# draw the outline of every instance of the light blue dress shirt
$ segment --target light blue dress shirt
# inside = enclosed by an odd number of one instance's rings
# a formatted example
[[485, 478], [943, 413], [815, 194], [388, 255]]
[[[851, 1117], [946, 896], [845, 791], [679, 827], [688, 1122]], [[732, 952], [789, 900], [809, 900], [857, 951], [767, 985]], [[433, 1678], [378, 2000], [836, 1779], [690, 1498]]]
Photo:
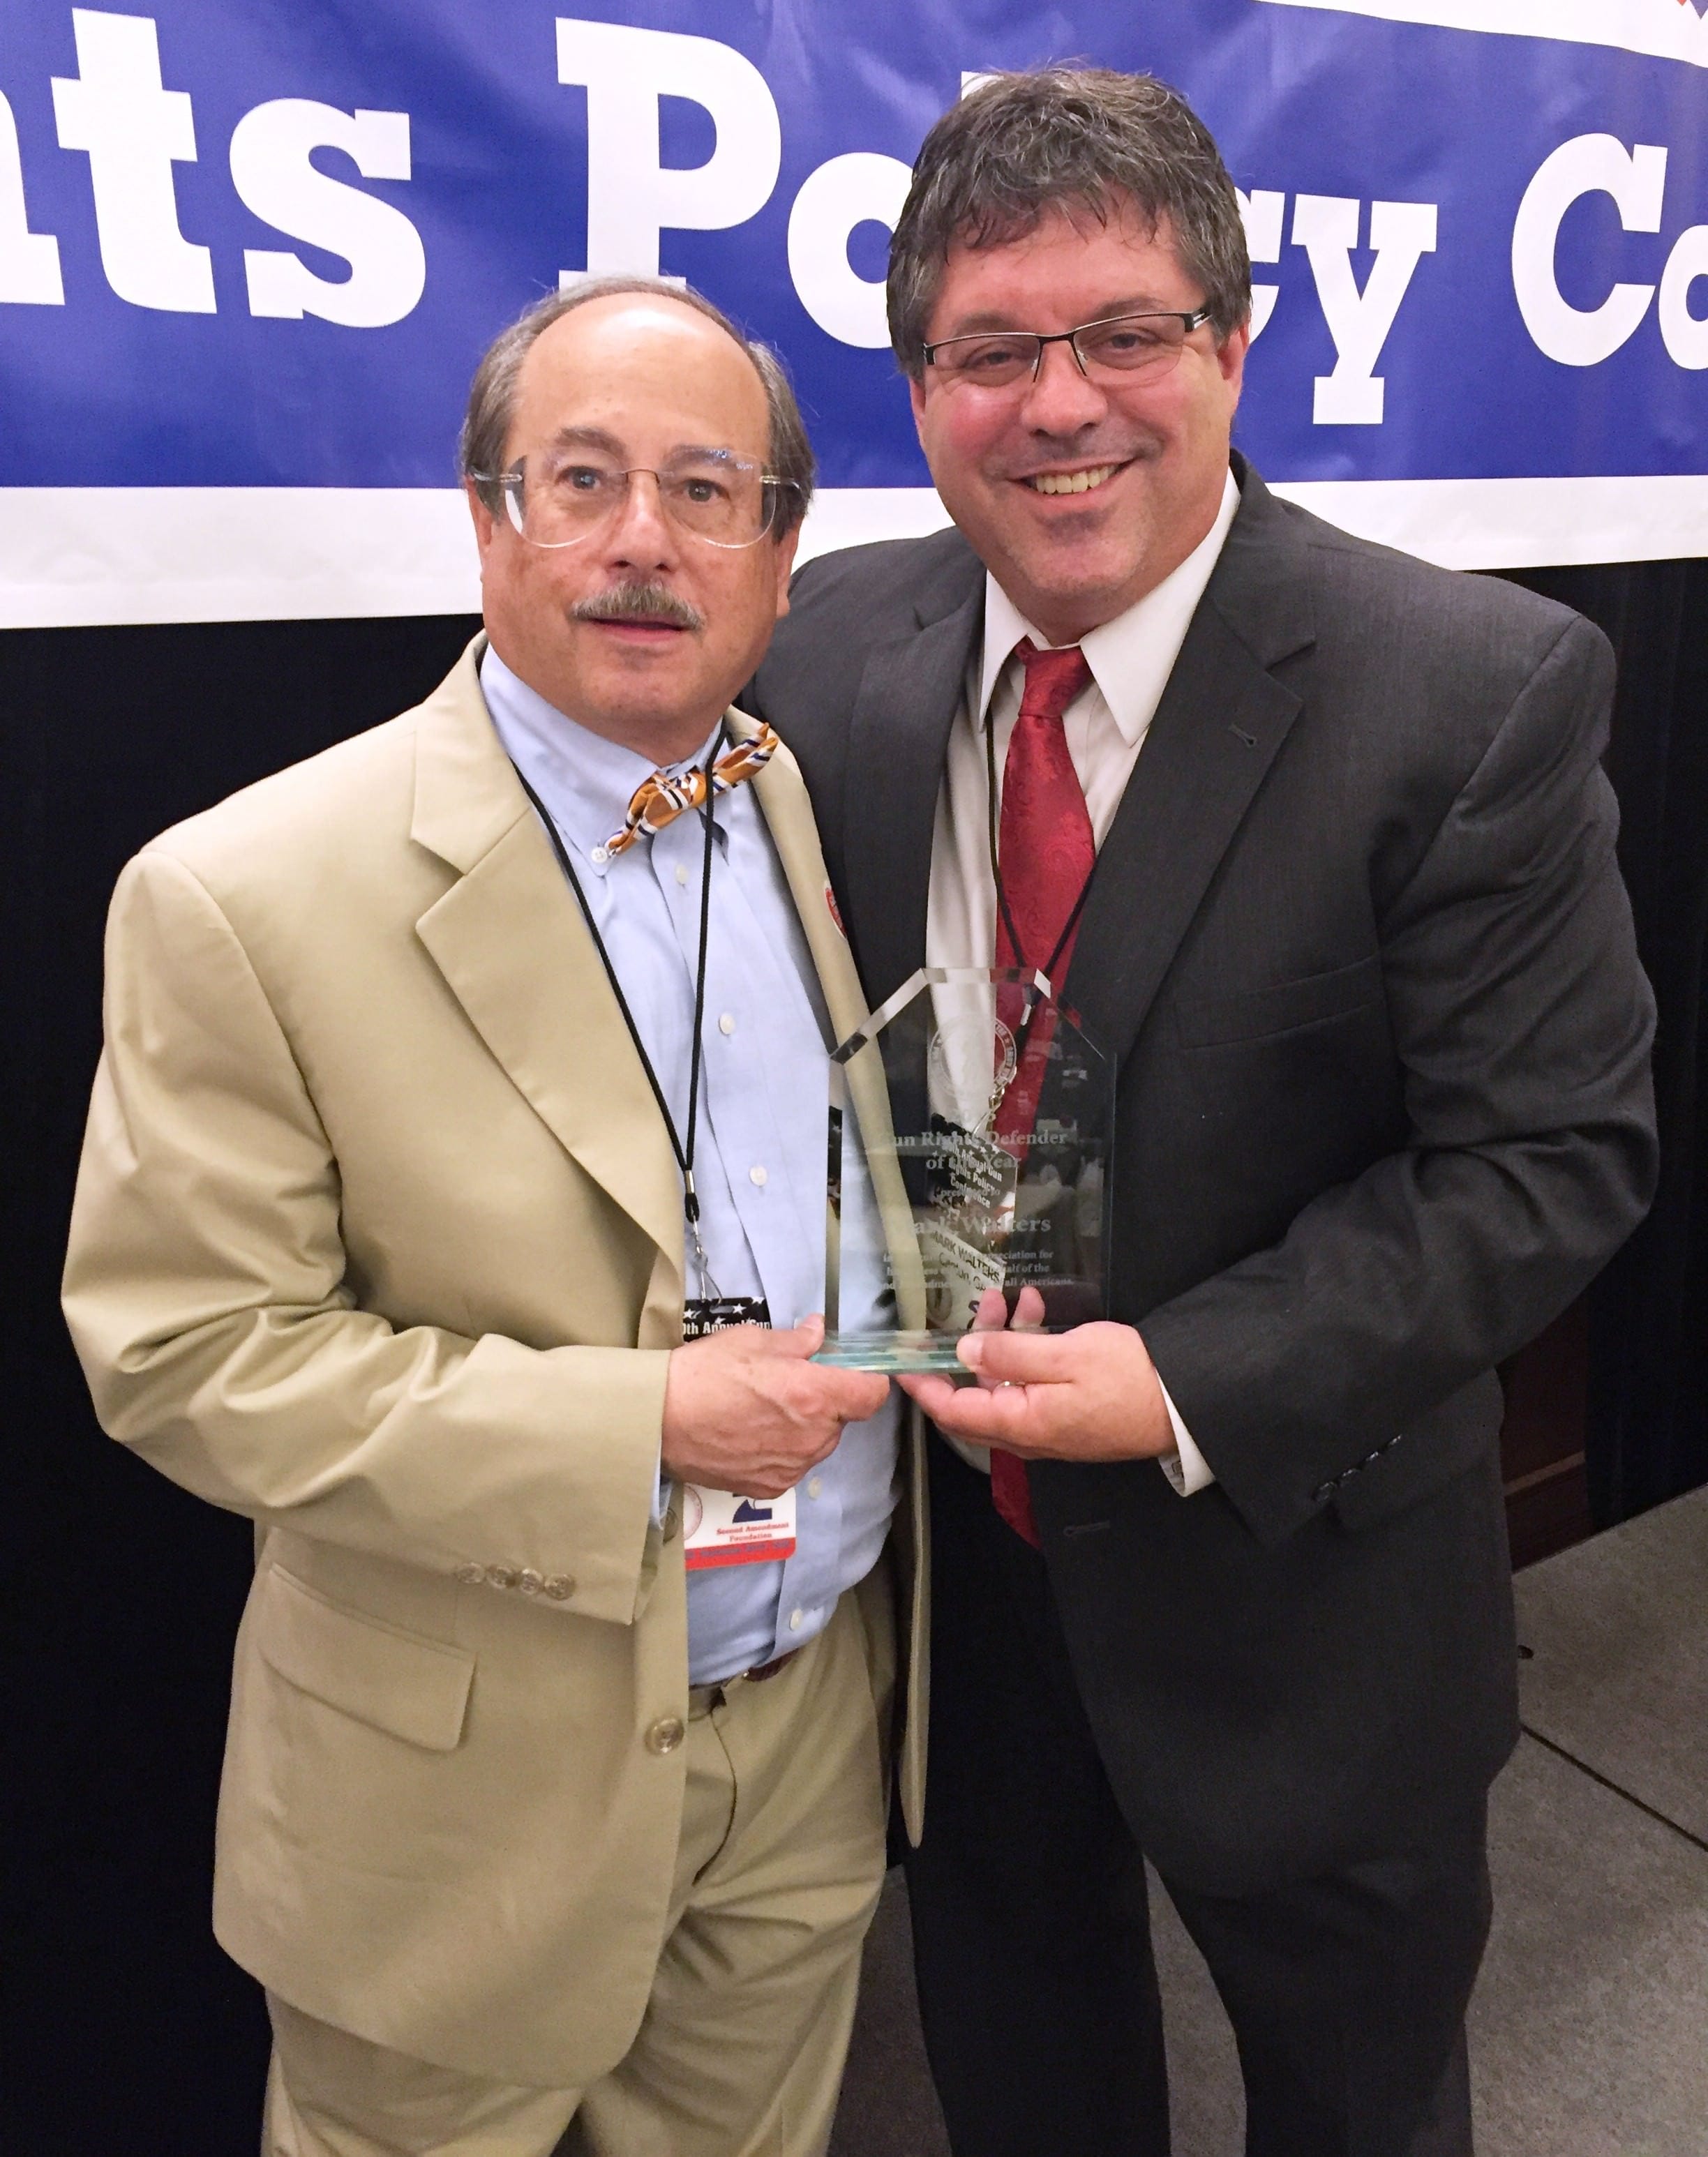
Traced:
[[[744, 784], [718, 798], [707, 957], [702, 1091], [694, 1166], [703, 1239], [719, 1292], [764, 1297], [779, 1328], [823, 1309], [828, 1022], [813, 964], [753, 788]], [[685, 1138], [705, 830], [700, 816], [685, 815], [611, 859], [603, 843], [622, 828], [632, 792], [655, 769], [646, 759], [578, 725], [525, 686], [489, 648], [480, 667], [482, 691], [501, 744], [556, 823], [681, 1138]], [[895, 1500], [899, 1405], [894, 1393], [877, 1417], [847, 1426], [837, 1449], [797, 1486], [797, 1550], [790, 1559], [689, 1572], [688, 1587], [689, 1682], [712, 1683], [802, 1645], [827, 1623], [841, 1593], [861, 1580], [878, 1560]], [[876, 1311], [885, 1285], [879, 1278], [843, 1283], [844, 1327]], [[689, 1294], [700, 1293], [689, 1262]]]

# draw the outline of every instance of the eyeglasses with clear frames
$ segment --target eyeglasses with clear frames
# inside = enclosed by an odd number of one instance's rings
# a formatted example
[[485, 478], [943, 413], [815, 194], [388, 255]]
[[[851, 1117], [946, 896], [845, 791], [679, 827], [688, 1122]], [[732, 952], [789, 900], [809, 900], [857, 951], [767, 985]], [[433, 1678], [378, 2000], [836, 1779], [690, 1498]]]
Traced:
[[622, 467], [582, 448], [523, 457], [503, 473], [468, 473], [481, 488], [501, 488], [511, 524], [524, 540], [540, 548], [562, 548], [591, 538], [625, 507], [634, 478], [645, 475], [654, 481], [661, 510], [679, 532], [722, 549], [750, 548], [778, 530], [785, 494], [797, 485], [766, 471], [758, 464], [728, 451], [694, 450], [671, 459], [663, 468]]
[[1059, 342], [1068, 345], [1082, 376], [1156, 377], [1176, 365], [1187, 336], [1211, 318], [1208, 306], [1190, 311], [1145, 311], [1101, 319], [1064, 332], [982, 332], [944, 339], [922, 347], [924, 361], [948, 379], [994, 389], [1037, 378], [1045, 347]]

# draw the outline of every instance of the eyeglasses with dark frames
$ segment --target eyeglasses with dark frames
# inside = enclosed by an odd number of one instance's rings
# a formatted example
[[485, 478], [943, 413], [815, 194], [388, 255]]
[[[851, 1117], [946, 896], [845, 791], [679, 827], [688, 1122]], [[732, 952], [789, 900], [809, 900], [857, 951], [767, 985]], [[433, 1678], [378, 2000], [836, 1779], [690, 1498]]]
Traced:
[[990, 389], [1003, 389], [1022, 380], [1036, 381], [1045, 347], [1058, 342], [1067, 344], [1083, 377], [1161, 375], [1176, 364], [1187, 336], [1211, 319], [1212, 310], [1207, 306], [1189, 311], [1143, 311], [1103, 318], [1062, 332], [983, 332], [960, 335], [922, 346], [924, 362], [947, 379]]

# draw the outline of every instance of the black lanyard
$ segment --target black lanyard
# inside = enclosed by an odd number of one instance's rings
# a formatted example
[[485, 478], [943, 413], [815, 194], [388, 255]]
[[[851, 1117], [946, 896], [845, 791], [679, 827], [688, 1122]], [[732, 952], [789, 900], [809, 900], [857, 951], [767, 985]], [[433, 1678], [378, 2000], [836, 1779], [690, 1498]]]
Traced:
[[[701, 1074], [711, 880], [715, 828], [714, 791], [708, 779], [707, 798], [701, 812], [705, 833], [690, 1062], [689, 1094], [685, 1139], [679, 1137], [665, 1096], [581, 883], [555, 821], [519, 767], [518, 778], [545, 829], [560, 867], [573, 890], [663, 1121], [683, 1179], [684, 1218], [703, 1291], [709, 1299], [722, 1300], [709, 1265], [699, 1229], [700, 1207], [694, 1174]], [[722, 726], [706, 759], [707, 772], [727, 736]]]

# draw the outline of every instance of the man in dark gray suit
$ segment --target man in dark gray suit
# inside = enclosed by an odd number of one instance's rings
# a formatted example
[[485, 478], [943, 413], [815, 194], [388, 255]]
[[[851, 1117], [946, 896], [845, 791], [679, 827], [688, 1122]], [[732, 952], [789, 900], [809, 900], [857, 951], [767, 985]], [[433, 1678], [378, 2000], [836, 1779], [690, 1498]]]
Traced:
[[1062, 69], [991, 81], [944, 116], [925, 142], [891, 253], [890, 324], [931, 470], [957, 530], [820, 559], [804, 570], [752, 698], [801, 759], [866, 992], [880, 1000], [923, 961], [1040, 966], [1119, 1064], [1112, 1320], [1063, 1334], [988, 1330], [962, 1350], [981, 1382], [908, 1382], [949, 1443], [932, 1443], [935, 1633], [927, 1825], [910, 1866], [921, 2009], [955, 2149], [964, 2157], [1157, 2157], [1169, 2138], [1141, 1852], [1150, 1856], [1207, 1959], [1240, 2041], [1251, 2152], [1267, 2157], [1440, 2157], [1471, 2148], [1463, 2017], [1488, 1929], [1485, 1793], [1515, 1739], [1514, 1646], [1496, 1441], [1502, 1396], [1493, 1370], [1576, 1297], [1643, 1215], [1653, 1187], [1649, 1001], [1614, 859], [1615, 805], [1601, 772], [1613, 666], [1600, 635], [1556, 605], [1362, 543], [1276, 500], [1229, 444], [1248, 334], [1249, 270], [1234, 191], [1210, 136], [1178, 97], [1147, 79]]

